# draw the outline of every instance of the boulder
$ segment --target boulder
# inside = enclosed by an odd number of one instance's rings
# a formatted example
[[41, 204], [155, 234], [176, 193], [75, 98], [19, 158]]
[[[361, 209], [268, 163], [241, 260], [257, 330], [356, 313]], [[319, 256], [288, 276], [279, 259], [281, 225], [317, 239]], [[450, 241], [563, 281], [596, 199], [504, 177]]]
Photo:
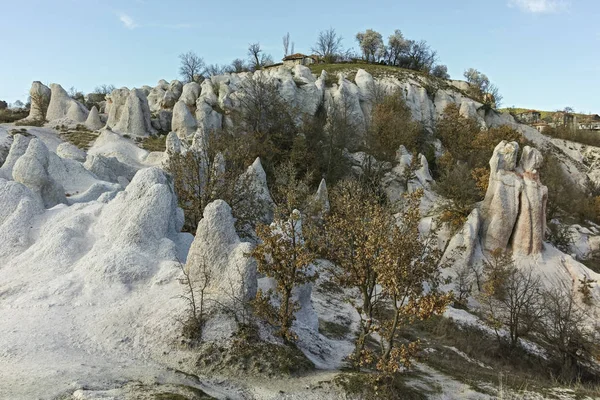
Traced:
[[96, 106], [93, 106], [89, 113], [89, 114], [86, 120], [85, 125], [89, 130], [95, 131], [101, 129], [104, 125], [101, 120], [99, 114], [98, 110]]
[[85, 162], [86, 158], [86, 153], [81, 149], [68, 142], [64, 142], [57, 146], [56, 153], [60, 157], [65, 159], [69, 159], [81, 162]]
[[58, 84], [50, 84], [51, 93], [50, 100], [45, 118], [50, 121], [61, 119], [66, 117], [78, 123], [84, 123], [86, 120], [88, 115], [88, 111], [83, 104], [71, 98], [63, 88]]
[[164, 110], [160, 110], [158, 113], [158, 124], [159, 128], [157, 128], [163, 132], [170, 132], [172, 129], [172, 125], [173, 113], [172, 111]]
[[172, 131], [176, 132], [181, 139], [185, 139], [193, 136], [196, 131], [198, 127], [198, 123], [194, 117], [191, 113], [188, 107], [184, 102], [180, 100], [175, 105], [173, 109], [173, 116], [171, 126]]
[[179, 100], [184, 102], [187, 106], [191, 108], [196, 106], [196, 102], [201, 92], [201, 87], [198, 83], [194, 82], [189, 82], [183, 86], [182, 92], [181, 96]]
[[135, 88], [130, 91], [124, 106], [118, 123], [115, 127], [115, 129], [121, 132], [131, 134], [138, 136], [146, 136], [157, 133], [153, 127], [152, 128], [150, 117], [151, 117], [147, 99], [143, 91]]
[[65, 189], [53, 179], [48, 172], [50, 155], [48, 149], [40, 139], [35, 138], [30, 141], [26, 151], [16, 162], [13, 169], [13, 177], [15, 181], [21, 183], [32, 191], [39, 198], [40, 202], [46, 208], [50, 208], [60, 203], [66, 203]]
[[100, 179], [108, 182], [119, 183], [121, 178], [125, 178], [127, 181], [131, 181], [136, 173], [136, 169], [133, 167], [121, 162], [115, 157], [109, 157], [97, 154], [97, 155], [89, 154], [84, 165], [84, 167]]

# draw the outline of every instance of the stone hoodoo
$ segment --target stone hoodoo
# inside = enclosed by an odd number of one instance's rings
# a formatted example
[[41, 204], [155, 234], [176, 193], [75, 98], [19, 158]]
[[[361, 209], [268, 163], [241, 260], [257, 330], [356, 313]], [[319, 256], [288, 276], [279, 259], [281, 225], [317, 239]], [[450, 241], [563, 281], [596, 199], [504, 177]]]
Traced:
[[51, 96], [51, 92], [50, 88], [49, 88], [38, 81], [34, 81], [29, 92], [31, 100], [31, 104], [29, 116], [28, 115], [27, 120], [36, 121], [44, 121], [46, 118], [46, 112], [48, 108], [50, 101]]
[[[155, 129], [151, 126], [151, 115], [147, 99], [145, 93], [140, 89], [132, 89], [129, 93], [121, 112], [120, 118], [118, 123], [115, 127], [116, 130], [133, 134], [139, 136], [147, 136], [155, 133]], [[109, 115], [109, 122], [110, 120], [110, 113]]]
[[[66, 117], [76, 122], [81, 123], [85, 122], [88, 116], [88, 111], [84, 105], [70, 97], [60, 84], [50, 84], [51, 93], [50, 100], [45, 118], [50, 121], [61, 119]], [[41, 90], [45, 92], [43, 88]]]
[[525, 146], [518, 166], [517, 159], [519, 147], [517, 143], [503, 141], [496, 146], [490, 162], [490, 177], [487, 192], [482, 206], [483, 222], [481, 234], [483, 246], [488, 251], [511, 248], [515, 252], [526, 255], [538, 253], [542, 250], [544, 233], [546, 225], [545, 214], [548, 190], [540, 181], [537, 169], [541, 164], [543, 155], [536, 149]]

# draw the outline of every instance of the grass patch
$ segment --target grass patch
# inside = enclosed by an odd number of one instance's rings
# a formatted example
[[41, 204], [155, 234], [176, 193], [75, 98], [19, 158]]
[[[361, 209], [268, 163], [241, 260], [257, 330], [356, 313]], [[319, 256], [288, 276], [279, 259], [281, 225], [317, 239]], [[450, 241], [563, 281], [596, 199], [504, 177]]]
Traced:
[[[496, 387], [500, 384], [519, 394], [526, 390], [541, 393], [546, 393], [560, 385], [551, 377], [546, 361], [519, 348], [511, 351], [508, 347], [499, 344], [495, 337], [491, 336], [475, 327], [458, 325], [450, 319], [443, 317], [435, 317], [429, 320], [419, 322], [402, 332], [402, 336], [412, 340], [421, 339], [424, 348], [430, 349], [422, 360], [431, 367], [457, 380], [470, 386], [475, 390], [493, 395], [490, 385]], [[579, 396], [591, 393], [598, 395], [596, 383], [580, 383], [571, 387]]]
[[296, 376], [314, 370], [314, 364], [293, 344], [285, 345], [261, 341], [255, 328], [245, 328], [240, 331], [230, 345], [224, 346], [214, 343], [204, 343], [199, 346], [197, 366], [204, 372], [228, 372], [258, 375], [275, 376]]
[[28, 110], [24, 110], [18, 109], [20, 110], [2, 109], [4, 110], [0, 110], [0, 123], [12, 123], [21, 119], [25, 118], [29, 115], [29, 111]]
[[139, 146], [144, 149], [152, 152], [156, 151], [157, 152], [164, 152], [166, 149], [166, 136], [152, 136], [143, 138]]
[[[338, 375], [333, 382], [340, 387], [353, 398], [369, 399], [402, 400], [425, 400], [429, 397], [423, 391], [411, 387], [406, 384], [407, 379], [411, 377], [412, 373], [388, 375], [387, 376], [365, 372], [359, 373], [345, 373]], [[436, 389], [430, 393], [438, 392]]]
[[344, 339], [350, 332], [350, 321], [343, 321], [343, 323], [340, 323], [319, 319], [319, 331], [322, 335], [331, 339], [338, 340]]
[[66, 141], [70, 143], [83, 150], [87, 151], [91, 146], [98, 136], [83, 125], [78, 124], [75, 129], [70, 129], [64, 125], [58, 126], [54, 128], [59, 132], [59, 136]]

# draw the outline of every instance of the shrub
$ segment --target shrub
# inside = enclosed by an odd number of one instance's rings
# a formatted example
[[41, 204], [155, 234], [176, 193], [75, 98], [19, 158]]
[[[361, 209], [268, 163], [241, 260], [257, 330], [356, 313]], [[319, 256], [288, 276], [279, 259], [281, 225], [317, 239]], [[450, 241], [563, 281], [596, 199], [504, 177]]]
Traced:
[[413, 121], [410, 109], [406, 104], [401, 93], [397, 91], [393, 94], [384, 96], [382, 100], [373, 107], [371, 125], [368, 133], [367, 142], [368, 152], [379, 160], [393, 161], [395, 157], [397, 149], [403, 144], [410, 152], [416, 152], [419, 147], [419, 143], [422, 136], [423, 129], [420, 123]]

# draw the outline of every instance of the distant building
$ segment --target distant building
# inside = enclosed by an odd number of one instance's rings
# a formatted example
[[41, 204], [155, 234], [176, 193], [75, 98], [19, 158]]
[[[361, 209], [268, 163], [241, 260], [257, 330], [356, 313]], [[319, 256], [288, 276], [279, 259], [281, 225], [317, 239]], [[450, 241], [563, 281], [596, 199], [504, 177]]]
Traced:
[[593, 114], [595, 115], [590, 115], [583, 118], [581, 120], [578, 124], [578, 129], [585, 130], [587, 130], [600, 131], [600, 116], [597, 114]]
[[539, 131], [537, 132], [543, 133], [543, 131], [549, 127], [550, 127], [550, 125], [544, 121], [539, 121], [541, 122], [533, 123], [532, 126], [533, 127]]
[[283, 58], [283, 65], [286, 66], [305, 65], [305, 66], [317, 63], [319, 62], [319, 57], [315, 55], [306, 55], [299, 53], [294, 54], [290, 55]]
[[518, 120], [516, 121], [527, 124], [534, 124], [539, 122], [541, 118], [541, 114], [539, 111], [533, 110], [528, 110], [518, 114], [514, 117]]

